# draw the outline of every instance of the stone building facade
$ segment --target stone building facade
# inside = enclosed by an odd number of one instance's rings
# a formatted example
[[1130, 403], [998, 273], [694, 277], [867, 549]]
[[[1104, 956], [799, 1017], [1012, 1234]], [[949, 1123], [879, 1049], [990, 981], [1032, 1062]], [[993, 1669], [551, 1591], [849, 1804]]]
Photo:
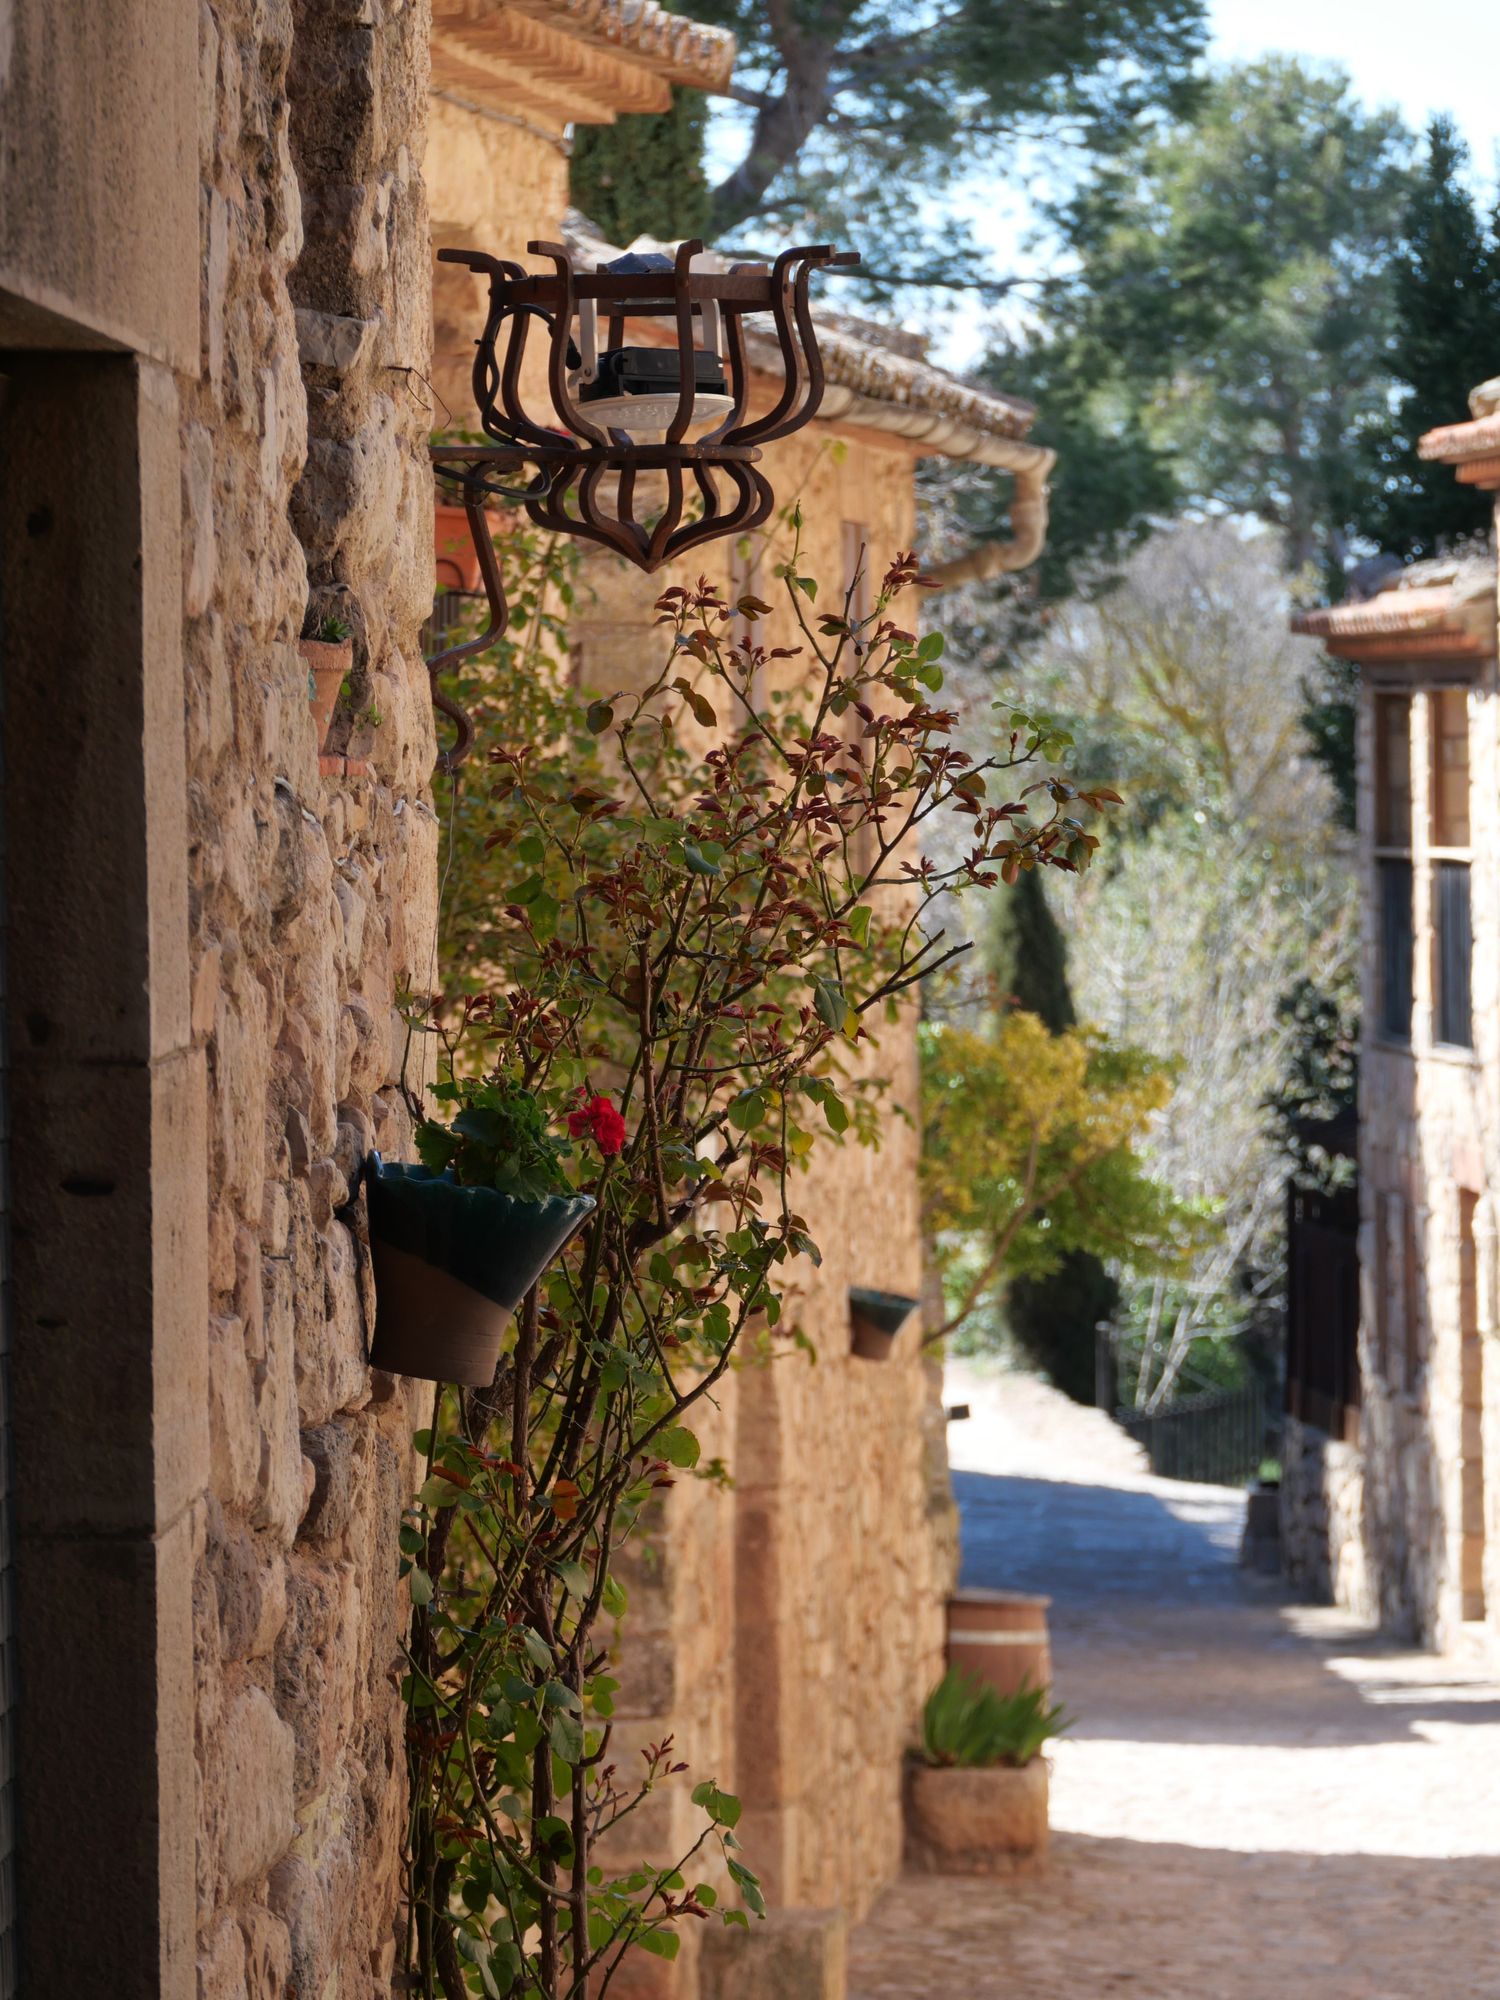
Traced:
[[[466, 299], [432, 287], [433, 238], [509, 250], [563, 227], [566, 125], [661, 104], [668, 81], [721, 85], [733, 53], [726, 37], [623, 0], [123, 0], [87, 9], [13, 0], [0, 28], [0, 645], [4, 682], [3, 1168], [5, 1505], [0, 1550], [0, 1735], [21, 1748], [0, 1789], [0, 1992], [372, 2000], [393, 1990], [403, 1808], [396, 1534], [427, 1394], [366, 1367], [371, 1299], [353, 1192], [367, 1151], [409, 1152], [398, 999], [435, 981], [438, 831], [428, 786], [437, 747], [420, 638], [433, 584], [430, 381], [449, 382]], [[639, 1580], [632, 1727], [676, 1727], [692, 1760], [745, 1794], [744, 1834], [777, 1902], [826, 1914], [786, 1921], [773, 1943], [837, 1988], [838, 1910], [856, 1911], [899, 1860], [898, 1764], [922, 1691], [938, 1670], [951, 1537], [940, 1410], [914, 1327], [883, 1367], [848, 1354], [848, 1286], [922, 1291], [913, 1140], [900, 1130], [881, 1155], [844, 1154], [808, 1195], [826, 1257], [797, 1304], [821, 1356], [741, 1372], [703, 1441], [736, 1469], [734, 1492], [675, 1492]], [[1010, 468], [1026, 486], [1015, 543], [981, 559], [1002, 568], [1035, 552], [1049, 458], [1024, 440], [1029, 412], [835, 328], [829, 423], [790, 443], [771, 477], [808, 506], [811, 568], [840, 576], [857, 548], [911, 544], [915, 458], [936, 449]], [[599, 570], [578, 622], [580, 670], [607, 680], [641, 644], [656, 583]], [[346, 719], [319, 745], [298, 640], [335, 616], [353, 633]], [[914, 1042], [905, 1030], [884, 1048], [897, 1100], [914, 1101]], [[753, 583], [754, 552], [717, 548], [725, 582]]]
[[[1397, 1630], [1446, 1648], [1500, 1624], [1500, 1352], [1495, 1201], [1500, 1179], [1500, 733], [1495, 557], [1488, 552], [1408, 567], [1370, 599], [1300, 616], [1296, 626], [1361, 667], [1357, 734], [1363, 1026], [1360, 1052], [1358, 1372], [1341, 1435], [1291, 1415], [1283, 1467], [1283, 1537], [1293, 1578]], [[1452, 459], [1472, 483], [1500, 486], [1500, 449], [1482, 390], [1475, 422], [1427, 437], [1424, 456]]]

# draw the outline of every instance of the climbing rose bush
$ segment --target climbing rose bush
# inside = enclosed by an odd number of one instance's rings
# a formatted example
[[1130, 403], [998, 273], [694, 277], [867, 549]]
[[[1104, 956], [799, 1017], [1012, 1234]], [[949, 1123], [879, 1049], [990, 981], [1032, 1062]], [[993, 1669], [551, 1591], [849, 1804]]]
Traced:
[[[915, 983], [956, 954], [927, 920], [935, 898], [1035, 867], [1083, 868], [1098, 842], [1089, 825], [1111, 796], [1039, 770], [1066, 746], [1046, 720], [1008, 711], [1002, 754], [976, 763], [954, 743], [955, 714], [939, 705], [942, 643], [897, 616], [921, 580], [909, 555], [890, 564], [867, 620], [854, 620], [855, 589], [824, 610], [795, 544], [781, 576], [802, 640], [790, 648], [735, 641], [771, 609], [753, 596], [732, 605], [706, 583], [661, 595], [659, 665], [636, 687], [580, 701], [511, 645], [472, 690], [490, 760], [485, 787], [450, 799], [449, 993], [418, 1026], [441, 1038], [454, 1075], [482, 1074], [496, 1093], [522, 1092], [566, 1142], [557, 1170], [598, 1202], [588, 1224], [524, 1305], [492, 1386], [441, 1393], [419, 1442], [426, 1474], [401, 1540], [415, 1613], [402, 1688], [410, 1710], [409, 1985], [425, 1997], [560, 2000], [602, 1992], [627, 1950], [673, 1958], [684, 1918], [742, 1924], [765, 1913], [758, 1881], [736, 1843], [739, 1801], [694, 1772], [701, 1827], [686, 1853], [643, 1855], [631, 1822], [645, 1796], [684, 1767], [667, 1740], [626, 1761], [612, 1747], [615, 1637], [630, 1608], [612, 1562], [661, 1490], [683, 1476], [709, 1476], [692, 1423], [754, 1325], [779, 1338], [781, 1277], [795, 1260], [820, 1254], [799, 1207], [801, 1180], [818, 1148], [877, 1139], [882, 1092], [874, 1038], [910, 1006]], [[966, 826], [961, 857], [941, 866], [921, 854], [922, 827], [941, 813]]]

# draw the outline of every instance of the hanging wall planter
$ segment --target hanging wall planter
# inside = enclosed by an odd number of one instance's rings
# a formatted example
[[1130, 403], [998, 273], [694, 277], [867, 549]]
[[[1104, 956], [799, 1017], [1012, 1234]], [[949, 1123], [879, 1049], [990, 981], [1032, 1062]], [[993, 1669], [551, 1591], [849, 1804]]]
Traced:
[[353, 640], [346, 636], [301, 638], [298, 642], [298, 653], [307, 671], [309, 700], [312, 708], [318, 748], [321, 752], [326, 741], [341, 688], [353, 665]]
[[376, 1311], [370, 1365], [422, 1379], [486, 1388], [492, 1381], [506, 1325], [515, 1307], [596, 1207], [592, 1195], [555, 1196], [528, 1202], [490, 1188], [460, 1185], [451, 1173], [438, 1175], [423, 1166], [385, 1161], [373, 1154], [367, 1178], [370, 1239], [376, 1291]]
[[851, 1287], [849, 1293], [851, 1324], [851, 1352], [860, 1358], [882, 1361], [889, 1359], [896, 1336], [920, 1303], [916, 1298], [870, 1289]]

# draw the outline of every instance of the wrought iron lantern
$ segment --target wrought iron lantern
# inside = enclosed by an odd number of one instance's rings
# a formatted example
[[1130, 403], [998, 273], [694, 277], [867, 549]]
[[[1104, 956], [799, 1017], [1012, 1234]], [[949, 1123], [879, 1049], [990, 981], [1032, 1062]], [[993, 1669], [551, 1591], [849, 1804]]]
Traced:
[[[825, 381], [809, 304], [810, 277], [821, 266], [852, 266], [859, 258], [824, 246], [789, 249], [772, 263], [695, 270], [704, 245], [690, 239], [674, 255], [629, 253], [593, 271], [576, 270], [564, 246], [532, 242], [528, 253], [551, 260], [553, 271], [539, 275], [485, 253], [449, 248], [438, 255], [488, 277], [488, 308], [473, 370], [474, 396], [489, 444], [434, 446], [437, 473], [457, 486], [465, 506], [490, 609], [488, 630], [429, 659], [436, 707], [454, 721], [459, 736], [441, 760], [450, 771], [468, 753], [474, 731], [467, 715], [436, 688], [438, 674], [493, 643], [505, 629], [508, 614], [484, 510], [491, 497], [521, 506], [538, 526], [602, 544], [649, 573], [702, 542], [759, 527], [773, 510], [774, 492], [758, 465], [761, 446], [802, 428], [819, 409]], [[770, 408], [751, 418], [745, 319], [769, 314], [784, 378]], [[543, 421], [525, 407], [521, 379], [528, 356], [544, 348], [550, 408]], [[632, 337], [632, 322], [655, 322], [656, 339]]]

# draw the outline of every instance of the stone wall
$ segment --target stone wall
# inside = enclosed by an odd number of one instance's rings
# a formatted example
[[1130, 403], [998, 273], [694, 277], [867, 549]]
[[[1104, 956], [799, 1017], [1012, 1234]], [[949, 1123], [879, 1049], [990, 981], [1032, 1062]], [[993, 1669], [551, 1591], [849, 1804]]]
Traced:
[[[421, 173], [427, 59], [425, 9], [409, 0], [218, 0], [201, 9], [199, 159], [203, 253], [201, 374], [182, 388], [194, 1027], [208, 1070], [210, 1486], [202, 1501], [196, 1592], [200, 1975], [203, 1996], [386, 1994], [394, 1960], [404, 1768], [395, 1677], [403, 1618], [394, 1560], [415, 1409], [364, 1364], [370, 1298], [349, 1202], [370, 1146], [400, 1154], [410, 1133], [397, 1082], [403, 1039], [393, 1005], [400, 989], [428, 990], [434, 959], [436, 826], [426, 788], [436, 746], [418, 635], [431, 591], [431, 498], [422, 376], [428, 367], [426, 214]], [[296, 640], [307, 622], [334, 610], [352, 626], [361, 763], [321, 765]]]
[[1331, 1446], [1293, 1425], [1284, 1482], [1284, 1531], [1299, 1580], [1426, 1642], [1449, 1646], [1467, 1621], [1500, 1622], [1500, 1345], [1497, 1328], [1494, 1190], [1500, 1179], [1500, 710], [1491, 666], [1466, 695], [1469, 729], [1473, 1051], [1445, 1047], [1435, 1034], [1436, 923], [1432, 887], [1433, 695], [1417, 680], [1411, 707], [1412, 854], [1414, 866], [1414, 1007], [1409, 1047], [1379, 1034], [1378, 916], [1373, 775], [1375, 689], [1361, 691], [1358, 729], [1360, 854], [1363, 937], [1360, 1121], [1361, 1408], [1357, 1451]]
[[1284, 1422], [1281, 1452], [1281, 1548], [1284, 1571], [1291, 1586], [1314, 1601], [1337, 1604], [1373, 1621], [1379, 1615], [1365, 1554], [1363, 1465], [1357, 1445], [1336, 1440], [1290, 1416]]

